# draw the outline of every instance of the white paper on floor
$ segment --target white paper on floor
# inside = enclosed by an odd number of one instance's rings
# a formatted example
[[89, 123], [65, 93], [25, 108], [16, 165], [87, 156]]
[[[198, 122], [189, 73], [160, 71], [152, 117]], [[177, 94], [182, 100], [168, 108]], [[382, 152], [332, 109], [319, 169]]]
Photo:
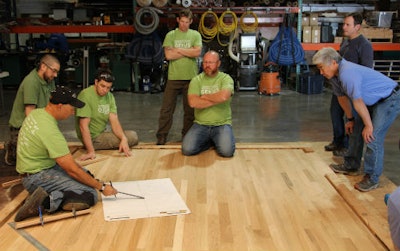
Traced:
[[144, 199], [140, 199], [124, 194], [118, 193], [116, 197], [112, 196], [107, 196], [102, 195], [102, 202], [105, 221], [110, 221], [125, 220], [143, 218], [169, 216], [174, 215], [189, 214], [190, 212], [189, 208], [188, 208], [169, 177], [164, 179], [144, 180], [139, 181], [113, 182], [112, 185], [119, 191], [144, 197]]

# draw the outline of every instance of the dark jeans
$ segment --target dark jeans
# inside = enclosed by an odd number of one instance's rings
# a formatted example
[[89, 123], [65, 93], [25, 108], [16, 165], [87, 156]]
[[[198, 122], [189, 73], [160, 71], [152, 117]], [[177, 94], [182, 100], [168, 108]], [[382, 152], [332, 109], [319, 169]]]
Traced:
[[188, 89], [190, 80], [168, 80], [165, 90], [163, 94], [163, 100], [159, 118], [159, 127], [157, 132], [157, 136], [167, 136], [172, 125], [173, 121], [173, 116], [175, 109], [178, 95], [182, 93], [182, 99], [184, 114], [183, 122], [182, 135], [183, 136], [185, 135], [192, 125], [194, 120], [194, 109], [189, 106], [187, 96]]
[[344, 115], [344, 111], [340, 105], [338, 101], [338, 97], [336, 95], [332, 95], [330, 110], [331, 119], [333, 130], [333, 142], [336, 146], [348, 148], [348, 137], [346, 134], [345, 130]]

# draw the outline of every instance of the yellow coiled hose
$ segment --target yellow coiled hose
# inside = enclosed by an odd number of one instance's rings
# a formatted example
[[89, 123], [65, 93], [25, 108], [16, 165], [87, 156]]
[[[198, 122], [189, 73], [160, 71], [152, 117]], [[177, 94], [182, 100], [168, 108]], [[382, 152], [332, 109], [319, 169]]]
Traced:
[[[204, 42], [209, 42], [213, 40], [214, 38], [218, 33], [218, 16], [212, 11], [207, 11], [203, 13], [199, 22], [199, 26], [198, 30], [202, 36]], [[209, 21], [208, 24], [210, 24], [211, 27], [207, 27], [206, 24], [206, 17], [208, 16], [211, 15], [214, 20], [213, 21]]]
[[[228, 10], [224, 12], [220, 16], [218, 24], [219, 30], [218, 37], [217, 35], [218, 43], [222, 46], [228, 46], [229, 42], [223, 43], [220, 38], [220, 35], [226, 36], [230, 36], [231, 33], [236, 31], [238, 22], [238, 19], [235, 13], [229, 10]], [[225, 18], [227, 17], [231, 17], [230, 22], [225, 22]]]
[[[239, 23], [241, 28], [243, 32], [255, 32], [258, 26], [258, 18], [256, 14], [254, 12], [250, 11], [245, 11], [240, 18], [240, 22]], [[247, 24], [244, 22], [244, 18], [248, 16], [250, 16], [254, 17], [255, 21], [253, 24]]]

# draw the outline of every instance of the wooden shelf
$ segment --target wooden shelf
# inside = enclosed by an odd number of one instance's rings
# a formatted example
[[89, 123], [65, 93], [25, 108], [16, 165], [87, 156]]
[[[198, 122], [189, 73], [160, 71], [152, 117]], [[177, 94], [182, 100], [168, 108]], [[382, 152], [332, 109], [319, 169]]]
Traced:
[[[320, 49], [324, 47], [331, 47], [337, 50], [339, 50], [340, 44], [338, 43], [302, 43], [302, 46], [305, 51], [315, 51]], [[372, 43], [373, 50], [376, 51], [400, 51], [400, 43]]]
[[31, 25], [29, 26], [13, 26], [9, 28], [11, 33], [93, 33], [97, 32], [116, 33], [133, 33], [134, 29], [133, 25], [103, 25], [99, 26], [95, 25], [57, 25], [37, 26]]

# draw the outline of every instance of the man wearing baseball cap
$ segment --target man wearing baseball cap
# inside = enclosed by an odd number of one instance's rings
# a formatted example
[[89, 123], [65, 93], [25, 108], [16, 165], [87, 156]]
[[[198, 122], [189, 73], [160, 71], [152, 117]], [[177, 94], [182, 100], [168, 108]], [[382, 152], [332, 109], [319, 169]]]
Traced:
[[86, 170], [76, 163], [69, 150], [67, 142], [58, 126], [58, 121], [66, 119], [74, 114], [75, 108], [81, 108], [86, 104], [76, 98], [76, 94], [66, 87], [58, 86], [55, 91], [51, 92], [50, 101], [45, 108], [36, 109], [32, 111], [22, 124], [18, 141], [16, 170], [23, 178], [23, 184], [30, 194], [26, 201], [17, 213], [15, 217], [15, 222], [20, 221], [33, 216], [38, 216], [40, 211], [52, 213], [58, 210], [74, 211], [86, 209], [95, 204], [98, 198], [97, 189], [107, 196], [116, 194], [118, 191], [111, 186], [101, 182], [92, 177]]

